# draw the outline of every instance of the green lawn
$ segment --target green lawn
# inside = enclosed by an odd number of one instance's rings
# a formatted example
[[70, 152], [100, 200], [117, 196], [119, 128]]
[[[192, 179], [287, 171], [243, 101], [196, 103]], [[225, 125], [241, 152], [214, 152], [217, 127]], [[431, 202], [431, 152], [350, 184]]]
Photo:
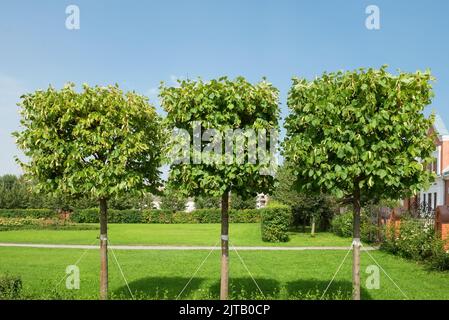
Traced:
[[[96, 299], [98, 290], [99, 252], [95, 250], [88, 250], [79, 264], [80, 270], [81, 286], [80, 290], [66, 290], [64, 278], [66, 265], [74, 264], [82, 254], [83, 250], [69, 249], [0, 248], [0, 273], [8, 273], [22, 276], [25, 298], [59, 298]], [[345, 255], [346, 251], [299, 251], [295, 252], [241, 251], [240, 254], [267, 298], [319, 298]], [[141, 298], [154, 299], [174, 299], [179, 293], [208, 253], [207, 251], [117, 251], [115, 253], [133, 292]], [[410, 299], [449, 299], [449, 273], [431, 272], [412, 262], [381, 252], [370, 252]], [[183, 294], [181, 299], [218, 298], [219, 286], [219, 252], [215, 251], [211, 254]], [[232, 252], [230, 258], [231, 298], [262, 298], [236, 254]], [[403, 295], [385, 274], [381, 273], [380, 282], [380, 289], [367, 289], [365, 283], [367, 276], [365, 272], [367, 265], [375, 264], [366, 253], [362, 253], [362, 299], [404, 299]], [[329, 290], [330, 296], [349, 297], [351, 289], [351, 254], [349, 256]], [[110, 252], [110, 292], [116, 297], [129, 298], [128, 291]], [[320, 292], [307, 296], [303, 294], [316, 291]]]
[[[201, 245], [210, 246], [216, 244], [220, 234], [220, 224], [109, 224], [109, 238], [112, 244], [145, 245]], [[260, 224], [230, 224], [230, 242], [236, 246], [347, 246], [351, 245], [351, 240], [336, 236], [331, 233], [317, 233], [314, 239], [307, 233], [290, 233], [290, 241], [285, 243], [266, 243], [261, 240], [260, 229]], [[92, 244], [98, 236], [99, 230], [22, 230], [18, 231], [6, 231], [0, 232], [0, 242], [67, 244]]]

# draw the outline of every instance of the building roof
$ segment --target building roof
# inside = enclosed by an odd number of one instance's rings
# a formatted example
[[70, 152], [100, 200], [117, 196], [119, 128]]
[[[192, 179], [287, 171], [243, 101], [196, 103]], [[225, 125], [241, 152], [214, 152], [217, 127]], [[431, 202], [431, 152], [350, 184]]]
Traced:
[[444, 123], [444, 122], [441, 117], [437, 114], [435, 114], [434, 128], [438, 135], [443, 136], [449, 135], [449, 132]]

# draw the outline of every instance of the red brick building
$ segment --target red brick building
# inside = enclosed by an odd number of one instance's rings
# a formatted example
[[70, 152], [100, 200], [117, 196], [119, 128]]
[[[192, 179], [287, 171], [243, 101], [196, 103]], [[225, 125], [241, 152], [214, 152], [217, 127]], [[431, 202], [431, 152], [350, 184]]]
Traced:
[[436, 115], [435, 121], [432, 130], [436, 135], [434, 157], [435, 161], [428, 166], [428, 170], [434, 171], [437, 176], [435, 180], [427, 190], [421, 190], [416, 197], [404, 200], [403, 204], [406, 209], [419, 204], [426, 208], [433, 210], [440, 205], [449, 205], [449, 132], [443, 121], [439, 115]]

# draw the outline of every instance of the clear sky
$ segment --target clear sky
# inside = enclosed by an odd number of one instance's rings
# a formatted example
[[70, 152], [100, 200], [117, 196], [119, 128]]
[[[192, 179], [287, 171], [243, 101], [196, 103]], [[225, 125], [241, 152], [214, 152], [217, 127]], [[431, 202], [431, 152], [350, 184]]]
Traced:
[[[437, 79], [434, 87], [436, 96], [430, 109], [435, 109], [449, 125], [449, 0], [420, 1], [400, 0], [316, 0], [310, 1], [288, 0], [147, 0], [109, 1], [19, 0], [10, 1], [0, 0], [0, 174], [21, 172], [12, 157], [18, 154], [11, 132], [20, 128], [17, 103], [22, 93], [53, 85], [60, 88], [67, 81], [100, 85], [118, 83], [124, 90], [135, 90], [150, 97], [151, 102], [157, 105], [157, 88], [161, 80], [171, 84], [174, 79], [182, 77], [194, 78], [200, 76], [206, 79], [227, 75], [231, 77], [241, 75], [252, 81], [258, 81], [265, 75], [281, 92], [281, 105], [283, 117], [287, 114], [286, 97], [293, 76], [311, 78], [325, 71], [363, 67], [378, 67], [388, 63], [392, 72], [398, 69], [409, 71], [431, 69]], [[365, 26], [365, 8], [372, 4], [380, 8], [380, 30], [368, 30]], [[66, 6], [76, 4], [80, 10], [80, 30], [66, 29]]]

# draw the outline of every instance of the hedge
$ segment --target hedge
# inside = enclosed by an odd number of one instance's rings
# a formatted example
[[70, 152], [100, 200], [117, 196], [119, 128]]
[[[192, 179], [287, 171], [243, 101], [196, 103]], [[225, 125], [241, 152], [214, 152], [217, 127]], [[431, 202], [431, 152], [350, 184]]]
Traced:
[[[131, 209], [125, 210], [108, 209], [108, 222], [113, 223], [151, 223], [168, 224], [191, 223], [221, 223], [221, 209], [200, 209], [190, 212], [166, 210], [135, 210]], [[44, 218], [57, 218], [57, 211], [50, 209], [0, 209], [0, 217], [11, 218], [33, 218], [37, 219]], [[230, 210], [229, 214], [230, 222], [235, 223], [256, 223], [261, 221], [261, 210], [273, 210], [269, 208], [265, 209], [256, 209]], [[99, 223], [99, 208], [92, 208], [90, 209], [75, 209], [70, 216], [71, 221], [77, 223]]]
[[0, 231], [23, 230], [48, 230], [46, 229], [55, 230], [95, 230], [99, 227], [95, 225], [83, 224], [78, 224], [57, 218], [37, 218], [39, 219], [27, 217], [25, 218], [20, 217], [16, 218], [12, 218], [0, 217]]
[[[167, 224], [196, 223], [221, 223], [221, 213], [220, 209], [200, 209], [189, 212], [180, 211], [176, 212], [169, 210], [116, 210], [110, 209], [108, 212], [108, 222], [113, 223], [144, 223]], [[237, 223], [255, 223], [260, 222], [260, 210], [254, 209], [247, 209], [245, 210], [231, 210], [229, 214], [230, 222]], [[70, 217], [71, 221], [78, 223], [99, 223], [99, 209], [93, 208], [89, 209], [75, 210]]]
[[51, 209], [0, 209], [0, 217], [11, 218], [37, 218], [35, 219], [44, 218], [53, 218], [57, 216], [57, 212], [55, 210]]
[[261, 222], [261, 228], [262, 240], [268, 242], [285, 242], [289, 241], [288, 230], [291, 224], [292, 217], [291, 210], [289, 206], [279, 206], [270, 208], [260, 209], [262, 221]]

